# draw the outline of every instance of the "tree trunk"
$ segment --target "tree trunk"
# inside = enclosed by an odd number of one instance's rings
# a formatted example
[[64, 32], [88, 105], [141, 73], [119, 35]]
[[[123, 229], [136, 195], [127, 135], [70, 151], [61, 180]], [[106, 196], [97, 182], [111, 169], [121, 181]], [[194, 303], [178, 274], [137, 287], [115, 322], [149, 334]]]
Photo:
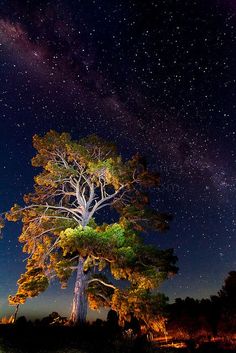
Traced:
[[77, 267], [77, 271], [75, 284], [73, 301], [71, 314], [70, 318], [70, 322], [73, 324], [83, 324], [86, 322], [87, 310], [88, 301], [87, 300], [87, 294], [86, 292], [88, 284], [87, 278], [87, 274], [85, 273], [83, 269], [84, 259], [80, 256], [79, 261]]
[[14, 324], [16, 321], [19, 308], [19, 304], [17, 304], [16, 307], [14, 315], [14, 322], [13, 320]]

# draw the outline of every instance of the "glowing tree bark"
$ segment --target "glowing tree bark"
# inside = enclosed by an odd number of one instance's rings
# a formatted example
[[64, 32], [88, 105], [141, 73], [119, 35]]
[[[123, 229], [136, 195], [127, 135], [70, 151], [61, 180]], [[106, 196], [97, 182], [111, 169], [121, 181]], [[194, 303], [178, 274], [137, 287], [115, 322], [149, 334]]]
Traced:
[[[98, 267], [102, 270], [106, 265], [118, 261], [114, 251], [111, 255], [111, 258], [107, 258], [104, 249], [98, 253], [99, 241], [96, 237], [103, 234], [103, 226], [98, 226], [95, 221], [97, 215], [102, 209], [111, 207], [115, 208], [120, 216], [119, 222], [125, 228], [127, 224], [137, 230], [143, 230], [151, 224], [154, 228], [162, 230], [168, 227], [168, 217], [148, 208], [149, 200], [146, 194], [146, 188], [159, 185], [159, 177], [149, 172], [139, 156], [134, 156], [130, 161], [124, 161], [117, 153], [116, 147], [94, 135], [77, 141], [72, 141], [69, 134], [51, 131], [42, 137], [35, 135], [32, 142], [38, 153], [32, 160], [33, 166], [42, 168], [42, 172], [35, 177], [34, 192], [24, 196], [25, 207], [14, 205], [11, 210], [6, 216], [8, 220], [15, 221], [22, 220], [23, 226], [19, 241], [24, 243], [23, 251], [28, 253], [26, 272], [22, 274], [18, 282], [18, 291], [16, 295], [10, 297], [10, 302], [16, 305], [19, 299], [21, 303], [29, 297], [34, 297], [47, 288], [51, 278], [57, 276], [64, 288], [72, 273], [76, 271], [76, 277], [72, 310], [70, 319], [72, 323], [82, 323], [86, 320], [87, 304], [87, 289], [91, 275], [91, 268]], [[71, 247], [70, 232], [66, 232], [67, 229], [71, 230], [76, 229], [80, 231]], [[83, 234], [85, 242], [78, 245], [78, 237]], [[111, 244], [107, 243], [107, 247], [113, 246], [113, 235], [109, 233]], [[86, 236], [90, 237], [91, 233], [93, 237], [86, 243]], [[118, 245], [114, 248], [118, 250]]]
[[84, 258], [80, 257], [77, 267], [77, 271], [76, 278], [75, 282], [74, 295], [70, 320], [72, 322], [74, 322], [82, 324], [86, 321], [87, 311], [88, 302], [87, 298], [88, 276], [84, 271], [83, 267], [84, 263]]

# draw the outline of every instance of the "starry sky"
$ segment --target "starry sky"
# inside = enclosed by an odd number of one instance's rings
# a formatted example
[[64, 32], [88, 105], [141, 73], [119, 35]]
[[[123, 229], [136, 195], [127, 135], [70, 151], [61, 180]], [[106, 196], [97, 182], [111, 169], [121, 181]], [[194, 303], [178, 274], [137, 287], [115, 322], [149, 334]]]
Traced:
[[[170, 230], [167, 234], [145, 235], [145, 240], [164, 248], [173, 247], [179, 259], [179, 273], [160, 288], [171, 299], [189, 296], [196, 298], [208, 297], [217, 293], [229, 271], [236, 269], [236, 237], [235, 204], [236, 182], [236, 120], [236, 1], [230, 0], [155, 0], [75, 0], [59, 1], [0, 0], [0, 154], [1, 158], [0, 207], [3, 212], [16, 202], [21, 203], [23, 195], [33, 188], [33, 176], [38, 172], [31, 167], [30, 161], [34, 153], [31, 141], [34, 133], [44, 134], [50, 129], [70, 132], [75, 139], [94, 133], [116, 142], [121, 154], [126, 158], [139, 151], [161, 175], [161, 187], [152, 196], [153, 205], [174, 215]], [[25, 257], [17, 240], [21, 225], [8, 224], [3, 233], [3, 238], [0, 242], [0, 317], [8, 312], [7, 295], [16, 291], [16, 282], [25, 265]], [[73, 282], [62, 292], [56, 283], [44, 294], [26, 304], [21, 313], [33, 316], [41, 316], [55, 310], [66, 316], [70, 307]]]

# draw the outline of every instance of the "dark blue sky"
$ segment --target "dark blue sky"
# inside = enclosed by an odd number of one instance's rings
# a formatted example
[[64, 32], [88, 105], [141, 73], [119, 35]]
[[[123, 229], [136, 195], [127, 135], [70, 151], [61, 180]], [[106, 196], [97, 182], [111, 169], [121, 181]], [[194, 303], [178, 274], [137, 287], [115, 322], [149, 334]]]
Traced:
[[[236, 10], [233, 1], [118, 1], [113, 0], [55, 1], [16, 1], [0, 1], [0, 124], [1, 132], [0, 147], [1, 161], [0, 206], [3, 211], [16, 202], [21, 202], [22, 195], [32, 189], [35, 170], [31, 167], [30, 160], [34, 154], [31, 143], [33, 133], [43, 134], [50, 129], [70, 132], [76, 139], [93, 132], [116, 142], [124, 158], [139, 150], [161, 174], [161, 187], [153, 198], [153, 203], [162, 211], [170, 211], [175, 217], [169, 232], [163, 235], [149, 235], [149, 241], [164, 248], [173, 246], [179, 259], [179, 274], [163, 285], [162, 289], [170, 298], [191, 296], [201, 298], [217, 293], [229, 271], [236, 268], [235, 205], [236, 177], [235, 155], [236, 111]], [[0, 310], [4, 315], [7, 305], [7, 295], [15, 292], [17, 279], [25, 267], [22, 261], [25, 257], [17, 240], [21, 226], [10, 224], [5, 228], [0, 245]], [[24, 312], [42, 316], [53, 310], [66, 314], [71, 300], [71, 287], [62, 292], [54, 283], [49, 291], [25, 305]]]

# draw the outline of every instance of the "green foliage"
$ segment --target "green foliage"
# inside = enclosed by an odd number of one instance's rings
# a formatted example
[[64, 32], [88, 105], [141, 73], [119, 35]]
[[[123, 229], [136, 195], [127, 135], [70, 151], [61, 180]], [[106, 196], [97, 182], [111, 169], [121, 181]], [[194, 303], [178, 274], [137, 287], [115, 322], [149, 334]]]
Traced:
[[130, 316], [133, 312], [138, 320], [139, 319], [146, 327], [152, 327], [159, 317], [164, 314], [164, 310], [168, 300], [168, 298], [162, 294], [154, 294], [148, 290], [139, 288], [124, 290], [117, 289], [114, 293], [111, 303], [111, 307], [119, 313], [119, 319], [122, 324], [126, 320], [130, 320]]
[[176, 259], [173, 255], [172, 250], [159, 250], [151, 246], [144, 245], [139, 235], [133, 233], [131, 237], [130, 230], [126, 235], [126, 230], [119, 224], [107, 225], [103, 230], [99, 229], [94, 229], [88, 226], [84, 228], [80, 226], [74, 229], [69, 228], [61, 232], [60, 237], [60, 245], [63, 250], [63, 255], [78, 253], [88, 260], [85, 261], [85, 270], [87, 271], [89, 267], [93, 267], [97, 266], [99, 270], [104, 268], [109, 265], [111, 272], [115, 279], [122, 279], [127, 280], [138, 287], [150, 289], [160, 285], [163, 280], [167, 278], [168, 274], [177, 272], [175, 265]]
[[71, 261], [66, 259], [65, 259], [60, 260], [59, 258], [59, 260], [55, 262], [55, 267], [54, 265], [55, 272], [61, 284], [61, 286], [63, 289], [67, 287], [67, 283], [72, 273], [71, 265], [72, 265]]
[[103, 231], [99, 231], [88, 226], [85, 227], [79, 226], [73, 229], [72, 228], [68, 228], [60, 233], [60, 245], [63, 250], [63, 255], [65, 256], [69, 253], [73, 254], [74, 252], [78, 252], [84, 257], [91, 255], [98, 256], [103, 253], [108, 251], [113, 251], [114, 248], [117, 248], [123, 245], [125, 241], [125, 230], [118, 224], [114, 224], [112, 225], [108, 225]]
[[45, 275], [42, 268], [40, 267], [35, 267], [35, 265], [34, 261], [29, 261], [28, 263], [26, 272], [20, 276], [20, 278], [17, 283], [18, 285], [18, 290], [15, 296], [9, 296], [9, 303], [12, 305], [23, 304], [27, 298], [31, 298], [37, 296], [47, 288], [49, 284], [48, 279]]

